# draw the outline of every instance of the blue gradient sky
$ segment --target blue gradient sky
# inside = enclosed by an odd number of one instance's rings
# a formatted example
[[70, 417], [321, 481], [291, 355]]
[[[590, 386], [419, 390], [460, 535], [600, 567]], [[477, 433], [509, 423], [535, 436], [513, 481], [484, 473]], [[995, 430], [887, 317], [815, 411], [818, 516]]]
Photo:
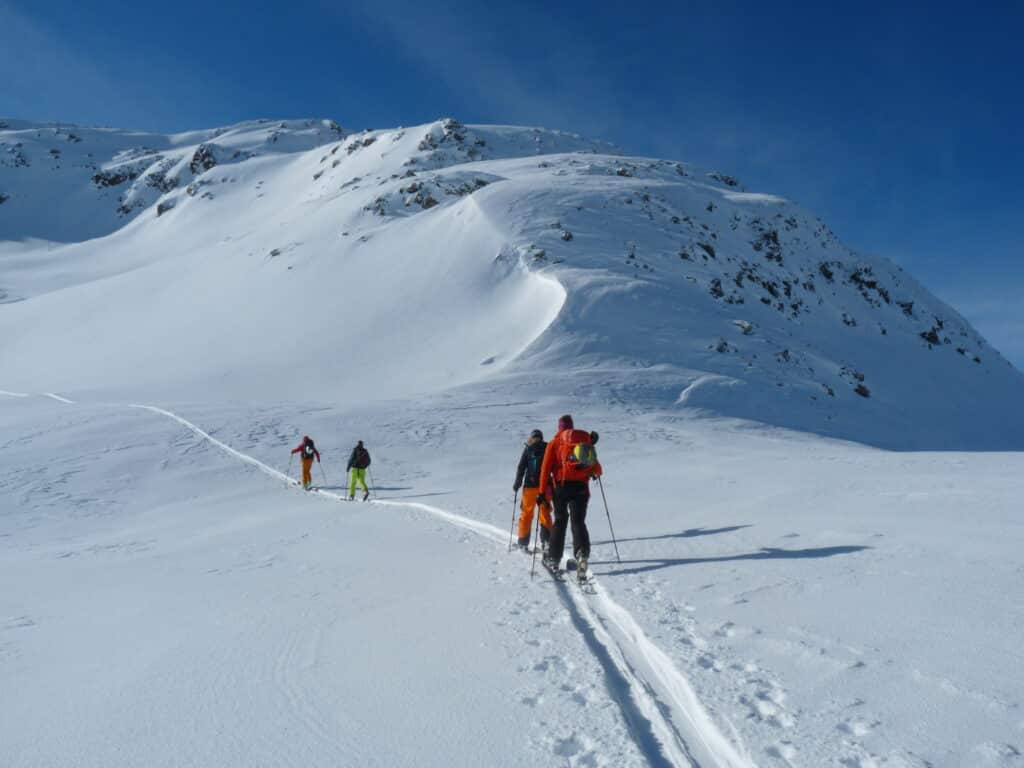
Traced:
[[1024, 368], [1024, 248], [1021, 235], [1024, 165], [1024, 58], [1020, 53], [1024, 2], [980, 3], [954, 10], [939, 4], [696, 3], [676, 2], [414, 2], [407, 0], [267, 3], [138, 3], [0, 0], [0, 115], [169, 131], [220, 125], [256, 117], [331, 117], [352, 129], [415, 124], [449, 114], [464, 121], [544, 125], [609, 140], [630, 152], [684, 160], [735, 174], [750, 188], [784, 195], [819, 213], [850, 246], [891, 257], [964, 314], [1018, 367]]

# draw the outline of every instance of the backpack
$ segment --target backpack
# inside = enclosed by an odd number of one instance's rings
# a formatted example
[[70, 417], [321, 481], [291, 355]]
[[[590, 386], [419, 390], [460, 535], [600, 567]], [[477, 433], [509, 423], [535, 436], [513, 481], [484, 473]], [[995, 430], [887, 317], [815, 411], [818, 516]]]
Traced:
[[370, 456], [368, 452], [365, 448], [357, 448], [355, 450], [355, 459], [353, 466], [360, 469], [364, 469], [368, 468], [371, 462]]
[[539, 477], [543, 460], [546, 443], [539, 443], [536, 448], [531, 447], [527, 460], [526, 476], [530, 477]]
[[597, 461], [596, 449], [592, 443], [588, 432], [573, 429], [564, 443], [560, 482], [579, 482], [588, 480]]
[[533, 445], [527, 445], [525, 454], [526, 458], [523, 479], [525, 487], [529, 488], [533, 488], [539, 485], [544, 456], [547, 443], [542, 441]]
[[580, 442], [572, 445], [567, 461], [581, 469], [588, 469], [594, 466], [597, 462], [596, 448], [592, 444]]
[[313, 441], [309, 441], [305, 443], [304, 442], [302, 454], [303, 458], [310, 459], [314, 458], [315, 452], [315, 447]]

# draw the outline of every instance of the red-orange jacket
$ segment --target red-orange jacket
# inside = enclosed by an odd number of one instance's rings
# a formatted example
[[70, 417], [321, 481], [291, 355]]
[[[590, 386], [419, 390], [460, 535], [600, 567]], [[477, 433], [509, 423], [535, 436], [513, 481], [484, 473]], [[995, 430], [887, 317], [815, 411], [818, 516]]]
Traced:
[[[591, 444], [591, 440], [589, 432], [577, 429], [567, 429], [559, 432], [547, 445], [541, 469], [539, 493], [545, 496], [549, 496], [553, 485], [559, 485], [565, 482], [566, 459], [573, 445], [580, 443]], [[602, 476], [603, 470], [598, 460], [589, 470], [589, 476]]]
[[311, 440], [309, 444], [312, 449], [313, 455], [307, 456], [303, 450], [306, 444], [305, 442], [304, 442], [290, 452], [292, 454], [300, 453], [300, 459], [312, 461], [314, 454], [317, 462], [321, 462], [320, 454]]

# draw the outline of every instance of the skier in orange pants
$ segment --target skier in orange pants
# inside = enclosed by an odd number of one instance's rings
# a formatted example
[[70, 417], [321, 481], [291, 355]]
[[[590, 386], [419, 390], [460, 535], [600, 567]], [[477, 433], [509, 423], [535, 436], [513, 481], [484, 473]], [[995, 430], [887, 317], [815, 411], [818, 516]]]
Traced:
[[311, 470], [314, 457], [319, 464], [320, 460], [320, 455], [312, 439], [308, 436], [304, 436], [303, 441], [300, 445], [291, 451], [292, 454], [300, 453], [302, 468], [302, 484], [304, 489], [308, 490], [312, 484]]
[[539, 536], [542, 549], [546, 552], [552, 524], [551, 508], [548, 502], [543, 500], [538, 503], [540, 470], [547, 445], [540, 430], [533, 430], [524, 448], [517, 470], [513, 491], [523, 490], [521, 509], [518, 527], [518, 545], [524, 551], [528, 550], [530, 541], [533, 520], [534, 508], [539, 506], [540, 524]]

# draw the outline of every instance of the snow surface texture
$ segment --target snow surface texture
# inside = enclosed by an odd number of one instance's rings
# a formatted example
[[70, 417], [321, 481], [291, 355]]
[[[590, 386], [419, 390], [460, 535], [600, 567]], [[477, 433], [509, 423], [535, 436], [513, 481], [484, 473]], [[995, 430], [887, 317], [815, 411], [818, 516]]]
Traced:
[[499, 372], [599, 370], [644, 386], [614, 393], [644, 408], [696, 409], [899, 449], [1018, 449], [1024, 446], [1024, 378], [958, 315], [889, 261], [851, 252], [817, 219], [782, 198], [746, 192], [735, 178], [675, 162], [618, 156], [603, 144], [540, 129], [462, 125], [452, 119], [413, 128], [348, 134], [332, 121], [251, 122], [225, 129], [166, 136], [9, 121], [0, 124], [0, 358], [7, 387], [32, 391], [51, 389], [100, 396], [356, 400], [413, 395], [493, 377]]
[[[632, 415], [613, 405], [587, 413], [601, 427], [606, 486], [623, 560], [617, 563], [597, 499], [591, 512], [597, 595], [553, 583], [543, 570], [531, 581], [528, 558], [506, 551], [513, 452], [504, 467], [478, 458], [494, 450], [494, 434], [520, 433], [566, 407], [567, 399], [495, 400], [493, 389], [473, 387], [459, 393], [349, 412], [324, 407], [247, 409], [192, 405], [187, 417], [161, 407], [67, 403], [48, 396], [0, 398], [0, 501], [0, 579], [20, 587], [0, 596], [0, 674], [5, 689], [20, 692], [0, 701], [0, 742], [11, 766], [195, 765], [910, 766], [1019, 766], [1021, 713], [1019, 512], [1024, 460], [1019, 454], [892, 454], [849, 444], [658, 414]], [[349, 446], [370, 434], [379, 501], [369, 504], [337, 502]], [[321, 490], [304, 495], [282, 473], [299, 424], [322, 439]]]
[[[604, 145], [540, 129], [462, 125], [447, 119], [424, 127], [350, 134], [330, 121], [258, 122], [171, 137], [9, 121], [0, 126], [0, 579], [0, 661], [0, 737], [0, 765], [27, 766], [836, 766], [840, 768], [1022, 765], [1022, 709], [1021, 454], [964, 452], [1021, 447], [1024, 380], [959, 317], [886, 260], [852, 254], [812, 217], [780, 198], [746, 192], [735, 178], [673, 162], [624, 157]], [[595, 595], [529, 572], [530, 559], [507, 551], [513, 470], [525, 435], [567, 411], [596, 430], [622, 561], [616, 560], [599, 494], [590, 505]], [[373, 452], [374, 503], [341, 503], [345, 459], [358, 438]], [[313, 494], [297, 490], [287, 452], [308, 432], [325, 455]]]

